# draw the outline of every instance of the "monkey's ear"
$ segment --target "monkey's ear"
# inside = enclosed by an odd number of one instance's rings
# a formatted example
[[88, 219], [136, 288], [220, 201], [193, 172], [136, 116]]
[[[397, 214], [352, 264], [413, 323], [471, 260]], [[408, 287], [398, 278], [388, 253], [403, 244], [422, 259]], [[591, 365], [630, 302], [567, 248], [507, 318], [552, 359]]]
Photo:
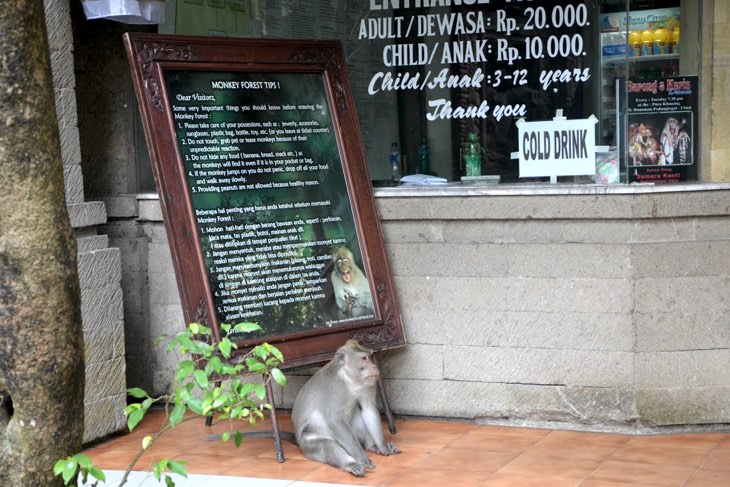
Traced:
[[337, 362], [340, 365], [345, 363], [346, 361], [346, 354], [343, 350], [339, 349], [336, 353], [334, 358]]

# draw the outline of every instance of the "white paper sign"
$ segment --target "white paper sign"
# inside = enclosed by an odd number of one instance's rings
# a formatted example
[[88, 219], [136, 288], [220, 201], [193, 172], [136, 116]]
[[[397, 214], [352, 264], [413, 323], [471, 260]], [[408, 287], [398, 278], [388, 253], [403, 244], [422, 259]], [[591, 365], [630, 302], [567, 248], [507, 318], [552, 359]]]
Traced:
[[523, 118], [516, 123], [519, 132], [518, 139], [519, 177], [547, 177], [589, 175], [595, 175], [595, 157], [596, 151], [594, 126], [598, 120], [592, 115], [587, 119], [567, 120], [563, 117], [557, 116], [552, 121], [526, 122]]

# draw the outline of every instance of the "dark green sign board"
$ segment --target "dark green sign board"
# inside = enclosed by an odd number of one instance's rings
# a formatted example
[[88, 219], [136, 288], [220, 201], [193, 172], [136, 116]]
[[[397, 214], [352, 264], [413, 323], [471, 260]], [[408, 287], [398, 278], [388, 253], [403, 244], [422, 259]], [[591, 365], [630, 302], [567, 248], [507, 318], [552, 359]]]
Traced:
[[274, 41], [127, 34], [125, 38], [169, 239], [186, 320], [207, 323], [220, 336], [222, 323], [257, 322], [265, 329], [260, 337], [236, 336], [243, 348], [264, 341], [277, 344], [291, 366], [320, 362], [350, 337], [376, 350], [404, 345], [402, 325], [384, 248], [342, 52], [338, 43]]

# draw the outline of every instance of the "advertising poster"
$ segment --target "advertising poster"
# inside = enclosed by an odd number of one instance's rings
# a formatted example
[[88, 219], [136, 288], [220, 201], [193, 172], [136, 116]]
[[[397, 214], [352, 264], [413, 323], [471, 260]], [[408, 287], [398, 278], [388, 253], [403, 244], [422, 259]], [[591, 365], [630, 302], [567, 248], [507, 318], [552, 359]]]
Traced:
[[676, 77], [633, 79], [627, 81], [628, 108], [627, 159], [628, 181], [644, 183], [668, 183], [698, 179], [697, 168], [698, 78], [694, 76], [680, 76]]
[[322, 75], [317, 73], [172, 71], [166, 74], [166, 83], [172, 105], [174, 123], [216, 312], [220, 323], [252, 321], [262, 324], [266, 336], [281, 335], [350, 323], [374, 318], [374, 307], [368, 280], [364, 273], [362, 254]]

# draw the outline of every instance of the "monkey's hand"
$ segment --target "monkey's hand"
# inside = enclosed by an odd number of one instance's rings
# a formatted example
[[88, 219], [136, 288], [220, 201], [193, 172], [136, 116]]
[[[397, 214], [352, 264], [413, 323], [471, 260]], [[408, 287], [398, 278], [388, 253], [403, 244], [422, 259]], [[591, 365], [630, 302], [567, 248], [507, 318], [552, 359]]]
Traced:
[[384, 456], [389, 456], [395, 454], [397, 454], [401, 452], [397, 446], [393, 443], [391, 442], [387, 442], [384, 444], [384, 448], [380, 448], [378, 452], [380, 454]]

